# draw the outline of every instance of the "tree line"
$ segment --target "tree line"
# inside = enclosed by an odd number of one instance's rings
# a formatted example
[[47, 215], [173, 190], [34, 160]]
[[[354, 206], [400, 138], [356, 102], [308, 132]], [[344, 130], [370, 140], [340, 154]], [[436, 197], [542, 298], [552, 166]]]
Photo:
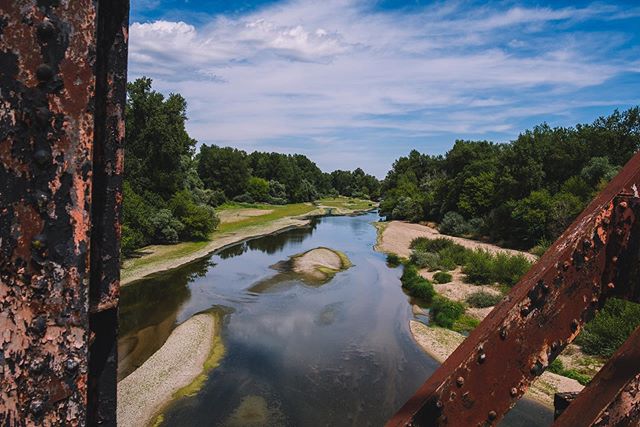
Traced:
[[561, 233], [640, 147], [640, 107], [635, 107], [623, 112], [615, 111], [607, 117], [601, 117], [590, 124], [580, 124], [573, 127], [552, 127], [542, 124], [522, 133], [513, 142], [501, 144], [485, 141], [457, 140], [452, 148], [444, 155], [430, 155], [411, 150], [408, 156], [397, 159], [382, 184], [381, 214], [389, 219], [438, 222], [440, 230], [448, 234], [476, 237], [488, 237], [495, 241], [509, 246], [528, 249], [536, 245], [546, 246]]
[[235, 148], [202, 145], [197, 152], [196, 142], [185, 129], [187, 101], [179, 94], [171, 94], [167, 97], [152, 89], [152, 79], [140, 78], [128, 84], [126, 110], [125, 178], [123, 188], [122, 253], [127, 256], [144, 245], [174, 243], [187, 240], [206, 240], [219, 224], [215, 208], [227, 202], [258, 202], [281, 204], [313, 201], [321, 197], [341, 195], [355, 197], [377, 199], [380, 194], [380, 182], [359, 168], [353, 171], [322, 172], [316, 164], [303, 155], [254, 152], [249, 154]]

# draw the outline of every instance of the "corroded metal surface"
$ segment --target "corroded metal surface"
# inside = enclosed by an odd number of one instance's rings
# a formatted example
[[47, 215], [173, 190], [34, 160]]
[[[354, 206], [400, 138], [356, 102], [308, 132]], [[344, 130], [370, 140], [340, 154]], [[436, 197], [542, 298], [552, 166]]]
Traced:
[[589, 384], [567, 408], [554, 424], [554, 427], [597, 426], [636, 427], [640, 425], [640, 328], [638, 328], [619, 350], [614, 355]]
[[574, 340], [583, 326], [608, 297], [619, 296], [634, 299], [638, 294], [638, 247], [640, 243], [640, 221], [635, 220], [640, 213], [640, 154], [636, 154], [611, 183], [586, 209], [502, 301], [386, 425], [393, 426], [415, 425], [420, 426], [495, 426], [535, 380], [568, 344]]
[[[0, 387], [0, 425], [85, 425], [87, 418], [89, 356], [90, 343], [97, 338], [89, 333], [89, 295], [90, 267], [109, 261], [97, 281], [107, 280], [111, 296], [110, 307], [117, 306], [117, 241], [101, 253], [98, 263], [90, 257], [92, 235], [103, 235], [103, 231], [92, 230], [92, 199], [110, 189], [104, 200], [117, 199], [113, 215], [118, 216], [120, 184], [116, 181], [92, 188], [93, 178], [97, 171], [93, 164], [95, 135], [114, 131], [109, 123], [100, 128], [93, 113], [99, 111], [97, 70], [98, 4], [97, 0], [0, 0]], [[110, 162], [116, 175], [121, 171], [121, 154], [108, 154], [113, 148], [108, 142], [101, 145], [106, 161], [97, 165], [106, 169]], [[121, 125], [122, 119], [113, 108], [122, 105], [123, 98], [105, 103], [111, 107], [110, 117]], [[118, 227], [118, 222], [106, 218], [115, 231]], [[92, 304], [91, 309], [101, 310], [100, 304]], [[102, 140], [122, 140], [109, 137]]]

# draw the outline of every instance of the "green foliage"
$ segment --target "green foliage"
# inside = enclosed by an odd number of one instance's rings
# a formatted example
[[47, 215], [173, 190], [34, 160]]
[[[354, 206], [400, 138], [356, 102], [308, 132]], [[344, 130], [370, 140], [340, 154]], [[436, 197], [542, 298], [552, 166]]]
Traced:
[[452, 281], [452, 276], [451, 274], [447, 272], [440, 271], [436, 273], [435, 273], [433, 277], [434, 281], [439, 284], [443, 284], [448, 283]]
[[472, 232], [472, 228], [462, 215], [454, 211], [450, 211], [445, 214], [443, 218], [438, 227], [438, 229], [441, 233], [450, 235], [455, 236], [462, 236], [470, 234]]
[[410, 295], [423, 300], [428, 303], [431, 302], [435, 294], [435, 291], [431, 282], [419, 275], [417, 268], [413, 265], [409, 264], [404, 266], [403, 273], [401, 277], [402, 286]]
[[517, 283], [524, 274], [528, 271], [532, 264], [527, 258], [522, 255], [511, 255], [504, 252], [500, 252], [492, 257], [493, 262], [492, 273], [492, 281], [511, 287]]
[[172, 94], [166, 98], [161, 94], [151, 89], [152, 79], [141, 78], [127, 85], [127, 101], [125, 113], [126, 126], [125, 163], [125, 178], [139, 195], [146, 191], [160, 196], [165, 200], [169, 199], [173, 193], [181, 189], [186, 179], [187, 170], [182, 158], [191, 156], [195, 142], [185, 130], [186, 112], [186, 100], [178, 94]]
[[400, 265], [401, 264], [401, 260], [399, 256], [395, 254], [391, 253], [389, 253], [388, 255], [387, 253], [386, 261], [389, 266], [394, 268]]
[[269, 201], [270, 197], [269, 190], [270, 190], [270, 186], [268, 181], [262, 178], [256, 177], [252, 177], [248, 180], [246, 192], [251, 196], [254, 201], [261, 202], [265, 202]]
[[154, 231], [153, 237], [155, 242], [166, 244], [177, 243], [179, 240], [179, 235], [183, 232], [185, 225], [175, 218], [170, 209], [160, 209], [149, 219]]
[[466, 262], [463, 267], [463, 272], [466, 276], [466, 280], [470, 283], [482, 285], [491, 284], [493, 281], [493, 272], [494, 266], [492, 254], [485, 250], [477, 249], [468, 253]]
[[556, 374], [564, 376], [568, 378], [574, 379], [583, 385], [587, 385], [591, 379], [588, 375], [583, 374], [573, 369], [566, 369], [560, 359], [556, 358], [548, 367], [547, 370]]
[[434, 323], [439, 326], [447, 328], [452, 328], [455, 322], [464, 314], [465, 308], [463, 304], [455, 301], [453, 301], [439, 295], [436, 295], [433, 299], [430, 309], [431, 316]]
[[472, 294], [467, 297], [466, 302], [472, 307], [479, 308], [483, 308], [495, 306], [497, 304], [502, 300], [502, 296], [487, 292], [483, 291], [479, 291]]
[[410, 262], [415, 265], [419, 268], [425, 268], [431, 271], [439, 270], [441, 266], [439, 253], [416, 251], [414, 250], [410, 257]]
[[392, 213], [392, 217], [395, 219], [407, 220], [412, 221], [418, 221], [422, 216], [422, 208], [420, 202], [410, 197], [401, 197], [393, 209]]
[[640, 324], [640, 305], [635, 303], [617, 299], [609, 299], [603, 308], [598, 312], [593, 320], [587, 324], [585, 328], [578, 337], [577, 341], [584, 351], [589, 354], [610, 357], [626, 340], [630, 335]]
[[176, 193], [169, 202], [169, 206], [173, 215], [184, 227], [180, 233], [180, 238], [186, 240], [206, 240], [219, 223], [219, 220], [210, 206], [196, 204], [193, 200], [191, 195], [186, 189]]
[[483, 285], [487, 284], [498, 283], [510, 287], [516, 284], [531, 266], [531, 262], [522, 255], [511, 255], [504, 252], [500, 252], [495, 255], [485, 250], [479, 249], [467, 252], [467, 258], [463, 267], [463, 271], [466, 276], [466, 280], [471, 283]]
[[543, 238], [538, 242], [536, 246], [535, 246], [529, 251], [534, 255], [541, 257], [548, 250], [552, 243], [552, 242], [545, 238]]
[[477, 327], [480, 323], [480, 320], [465, 314], [463, 314], [455, 321], [451, 329], [455, 331], [463, 334], [467, 334]]
[[[441, 223], [441, 232], [453, 235], [485, 235], [504, 244], [528, 249], [542, 239], [555, 240], [602, 186], [609, 181], [640, 147], [640, 107], [635, 107], [623, 112], [615, 111], [609, 116], [599, 118], [590, 124], [583, 124], [568, 128], [553, 128], [544, 124], [523, 132], [512, 143], [496, 144], [486, 141], [456, 141], [452, 149], [443, 156], [424, 155], [414, 150], [395, 161], [382, 184], [382, 201], [379, 212], [389, 219], [429, 220]], [[413, 211], [407, 215], [407, 198], [420, 204], [421, 212]]]

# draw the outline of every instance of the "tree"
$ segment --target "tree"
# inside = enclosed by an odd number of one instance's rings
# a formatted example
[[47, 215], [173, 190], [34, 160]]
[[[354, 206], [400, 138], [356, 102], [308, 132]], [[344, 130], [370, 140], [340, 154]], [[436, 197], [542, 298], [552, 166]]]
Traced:
[[199, 153], [198, 174], [207, 188], [214, 190], [222, 190], [225, 194], [227, 198], [231, 199], [245, 192], [247, 187], [248, 181], [251, 176], [246, 153], [242, 151], [229, 147], [220, 148], [214, 145], [210, 146], [202, 145]]
[[192, 156], [195, 140], [190, 138], [185, 128], [187, 103], [184, 98], [178, 94], [170, 94], [168, 98], [151, 89], [152, 80], [143, 77], [127, 85], [126, 124], [125, 167], [125, 178], [136, 192], [148, 191], [168, 200], [172, 194], [179, 190], [185, 179], [186, 170], [183, 161], [183, 156]]
[[269, 200], [269, 182], [264, 179], [256, 177], [252, 177], [248, 180], [247, 187], [247, 193], [250, 194], [254, 201], [258, 201], [265, 202]]

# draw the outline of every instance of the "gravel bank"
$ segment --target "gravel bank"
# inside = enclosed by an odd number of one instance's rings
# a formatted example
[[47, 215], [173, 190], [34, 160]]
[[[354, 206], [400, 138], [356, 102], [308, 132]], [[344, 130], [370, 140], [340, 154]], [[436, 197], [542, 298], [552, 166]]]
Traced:
[[193, 383], [202, 375], [207, 361], [214, 349], [216, 325], [216, 317], [212, 314], [198, 314], [178, 326], [171, 334], [163, 346], [146, 361], [142, 366], [118, 383], [117, 400], [118, 398], [117, 419], [118, 426], [125, 427], [144, 426], [150, 424], [158, 413], [173, 397], [177, 392]]

